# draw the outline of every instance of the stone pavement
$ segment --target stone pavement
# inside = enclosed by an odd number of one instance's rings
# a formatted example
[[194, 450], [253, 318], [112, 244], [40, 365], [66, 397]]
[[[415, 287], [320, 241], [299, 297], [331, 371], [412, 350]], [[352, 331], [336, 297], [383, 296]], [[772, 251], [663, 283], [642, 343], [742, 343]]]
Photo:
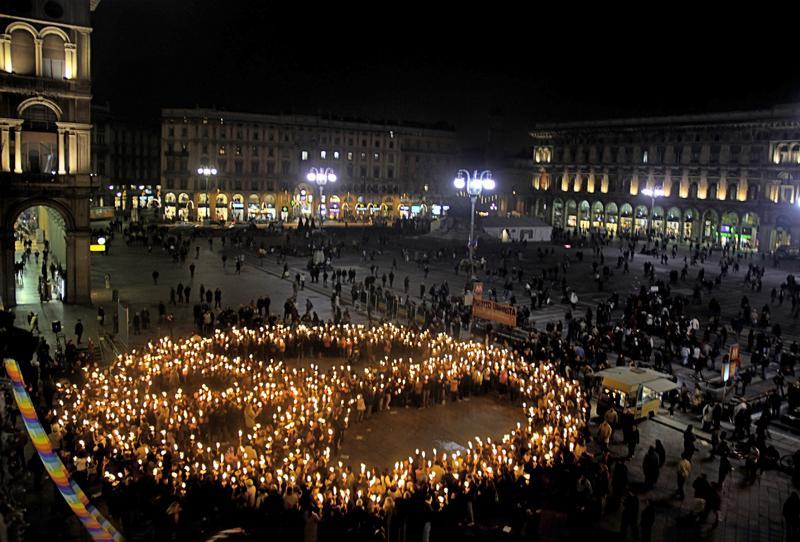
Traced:
[[[53, 343], [50, 321], [60, 320], [67, 338], [74, 338], [72, 331], [77, 318], [81, 318], [86, 329], [84, 336], [98, 342], [101, 332], [96, 319], [96, 305], [103, 305], [106, 310], [106, 329], [111, 329], [111, 289], [104, 288], [104, 274], [110, 273], [112, 288], [120, 289], [120, 298], [135, 310], [148, 306], [154, 327], [130, 339], [128, 347], [142, 346], [148, 340], [169, 333], [169, 328], [156, 325], [158, 301], [169, 301], [169, 288], [181, 282], [192, 285], [192, 302], [199, 298], [199, 284], [223, 290], [223, 306], [236, 307], [265, 294], [272, 298], [272, 313], [282, 310], [283, 301], [292, 294], [291, 282], [280, 278], [283, 264], [277, 265], [274, 257], [265, 258], [263, 268], [252, 253], [226, 247], [225, 253], [246, 253], [246, 263], [240, 275], [235, 274], [231, 257], [225, 270], [220, 259], [221, 244], [217, 238], [211, 251], [205, 238], [194, 243], [202, 248], [196, 261], [192, 249], [185, 264], [175, 264], [169, 255], [156, 247], [150, 254], [145, 247], [126, 247], [119, 239], [115, 242], [110, 255], [92, 254], [93, 307], [66, 306], [56, 302], [40, 304], [31, 295], [18, 297], [33, 301], [17, 307], [17, 323], [24, 327], [26, 314], [32, 310], [40, 314], [40, 330]], [[657, 488], [646, 494], [659, 502], [654, 540], [782, 540], [781, 506], [791, 490], [790, 477], [778, 472], [765, 472], [752, 488], [741, 486], [742, 472], [735, 470], [726, 484], [721, 525], [711, 532], [710, 524], [698, 527], [684, 526], [677, 519], [687, 511], [691, 499], [679, 502], [671, 498], [674, 491], [675, 465], [682, 447], [681, 431], [687, 422], [700, 426], [696, 419], [677, 413], [672, 418], [663, 413], [655, 419], [641, 423], [641, 442], [638, 453], [631, 463], [631, 479], [641, 483], [641, 459], [649, 444], [659, 437], [666, 447], [668, 459]], [[447, 280], [454, 295], [467, 282], [463, 273], [456, 275], [450, 251], [464, 244], [425, 238], [391, 237], [389, 246], [379, 247], [376, 242], [378, 233], [374, 230], [365, 244], [358, 237], [356, 250], [349, 241], [341, 259], [334, 262], [335, 267], [359, 268], [359, 281], [373, 263], [379, 266], [378, 277], [390, 271], [393, 256], [398, 262], [394, 290], [402, 293], [403, 277], [409, 275], [411, 297], [418, 297], [420, 283], [429, 286]], [[537, 245], [530, 245], [520, 264], [528, 277], [535, 270], [558, 265], [566, 254], [572, 261], [567, 275], [568, 285], [576, 290], [581, 300], [577, 314], [616, 291], [622, 296], [638, 288], [644, 260], [656, 265], [657, 277], [666, 279], [667, 271], [682, 267], [685, 248], [664, 267], [656, 258], [636, 254], [627, 276], [616, 269], [618, 241], [604, 249], [606, 263], [615, 273], [602, 292], [597, 291], [594, 282], [586, 279], [591, 269], [592, 250], [583, 248], [583, 263], [576, 262], [576, 250], [546, 244], [546, 248], [555, 248], [555, 254], [540, 262], [535, 255]], [[753, 308], [769, 302], [769, 290], [779, 286], [789, 272], [799, 273], [800, 262], [782, 263], [777, 270], [756, 256], [753, 263], [769, 265], [760, 293], [742, 289], [742, 280], [747, 267], [725, 279], [713, 294], [720, 301], [725, 322], [737, 312], [741, 295], [747, 295]], [[305, 290], [298, 294], [298, 307], [303, 308], [309, 297], [321, 318], [330, 318], [330, 287], [311, 283], [307, 273]], [[424, 278], [414, 262], [406, 263], [398, 252], [403, 246], [413, 252], [448, 247], [443, 261], [431, 263], [429, 277]], [[800, 321], [787, 317], [791, 303], [784, 301], [784, 307], [773, 305], [773, 316], [781, 321], [787, 342], [800, 336]], [[193, 333], [191, 303], [167, 308], [176, 313], [175, 336]], [[538, 326], [563, 318], [567, 306], [557, 303], [534, 312]], [[800, 445], [795, 435], [773, 430], [774, 441], [782, 453], [790, 453]], [[717, 461], [701, 460], [695, 462], [690, 483], [700, 471], [709, 473], [709, 479], [716, 479]], [[486, 244], [478, 251], [495, 266], [499, 264], [499, 251], [507, 246], [493, 246]], [[619, 529], [619, 513], [607, 516], [599, 526], [597, 535]], [[305, 268], [306, 258], [288, 258], [292, 274]], [[707, 279], [716, 276], [718, 255], [705, 263]], [[343, 301], [355, 320], [364, 320], [349, 304], [349, 288], [343, 288]], [[690, 268], [690, 279], [677, 287], [690, 292], [699, 266]], [[384, 252], [365, 262], [361, 261], [361, 247]], [[675, 366], [679, 379], [693, 387], [691, 372]], [[515, 283], [515, 293], [519, 302], [525, 304], [524, 285]], [[706, 316], [708, 296], [704, 293], [703, 304], [689, 308]], [[35, 286], [35, 274], [25, 279], [25, 289]], [[154, 285], [151, 276], [153, 269], [160, 272], [159, 285]], [[193, 262], [198, 266], [194, 279], [190, 277], [188, 266]], [[560, 287], [551, 287], [551, 297], [558, 302]], [[770, 388], [771, 371], [766, 382], [752, 389]], [[618, 443], [613, 449], [622, 454], [623, 446]], [[695, 457], [706, 455], [705, 449]]]

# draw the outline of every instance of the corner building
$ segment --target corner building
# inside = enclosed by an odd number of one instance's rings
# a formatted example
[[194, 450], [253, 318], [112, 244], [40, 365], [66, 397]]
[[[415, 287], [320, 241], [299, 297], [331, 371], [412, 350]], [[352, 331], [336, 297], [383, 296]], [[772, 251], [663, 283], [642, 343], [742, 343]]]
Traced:
[[14, 226], [21, 214], [30, 208], [45, 207], [47, 212], [38, 214], [51, 225], [59, 225], [51, 238], [53, 259], [60, 251], [65, 261], [59, 260], [66, 272], [64, 284], [57, 289], [67, 303], [90, 303], [89, 200], [98, 182], [90, 175], [91, 139], [91, 11], [98, 5], [98, 0], [31, 0], [16, 2], [5, 2], [0, 5], [0, 184], [0, 276], [2, 280], [2, 302], [8, 306], [16, 305]]
[[[446, 189], [446, 180], [452, 176], [455, 167], [456, 141], [454, 130], [448, 126], [407, 123], [391, 124], [300, 115], [270, 115], [227, 112], [203, 109], [166, 109], [162, 111], [161, 162], [162, 207], [166, 220], [201, 221], [207, 217], [213, 220], [266, 222], [324, 215], [327, 220], [368, 220], [378, 217], [389, 219], [414, 217], [428, 213], [430, 197]], [[324, 201], [320, 200], [319, 187], [305, 179], [311, 167], [332, 169], [338, 178], [324, 187]], [[197, 173], [199, 167], [215, 167], [218, 174], [205, 177]]]
[[533, 171], [529, 194], [525, 197], [531, 214], [541, 217], [557, 228], [581, 232], [600, 232], [616, 236], [636, 234], [645, 235], [650, 231], [685, 242], [698, 241], [719, 245], [734, 244], [738, 249], [765, 251], [800, 244], [800, 104], [791, 104], [767, 110], [536, 125], [530, 132], [533, 143], [532, 163]]

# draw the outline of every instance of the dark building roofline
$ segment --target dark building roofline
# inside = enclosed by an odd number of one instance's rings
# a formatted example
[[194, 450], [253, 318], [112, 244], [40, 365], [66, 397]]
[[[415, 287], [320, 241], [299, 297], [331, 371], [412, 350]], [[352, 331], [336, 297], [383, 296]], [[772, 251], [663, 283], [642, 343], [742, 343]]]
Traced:
[[777, 105], [770, 109], [681, 115], [646, 117], [616, 118], [603, 120], [577, 121], [554, 123], [546, 123], [534, 124], [529, 131], [529, 135], [535, 137], [537, 132], [589, 129], [597, 129], [655, 127], [667, 125], [705, 125], [747, 123], [762, 121], [779, 120], [795, 120], [800, 121], [800, 103]]
[[284, 113], [286, 112], [270, 113], [232, 111], [216, 108], [161, 108], [162, 117], [198, 115], [221, 116], [230, 115], [234, 117], [249, 117], [242, 121], [257, 120], [265, 120], [269, 118], [297, 119], [307, 122], [327, 123], [334, 122], [340, 122], [356, 124], [364, 124], [374, 126], [384, 126], [388, 128], [413, 128], [456, 133], [454, 126], [444, 121], [431, 122], [427, 123], [411, 121], [393, 120], [379, 120], [324, 114]]

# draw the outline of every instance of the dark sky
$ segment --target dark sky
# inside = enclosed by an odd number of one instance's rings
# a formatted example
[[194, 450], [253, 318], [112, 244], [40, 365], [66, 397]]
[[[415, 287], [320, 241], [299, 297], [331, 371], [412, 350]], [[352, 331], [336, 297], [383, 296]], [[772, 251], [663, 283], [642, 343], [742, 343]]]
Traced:
[[487, 3], [479, 10], [435, 11], [435, 3], [372, 3], [353, 8], [321, 8], [313, 2], [297, 3], [293, 10], [276, 9], [273, 2], [258, 0], [103, 0], [94, 15], [93, 48], [94, 94], [99, 101], [109, 100], [116, 111], [157, 117], [159, 107], [209, 107], [258, 112], [330, 113], [378, 119], [441, 120], [454, 125], [472, 143], [485, 141], [488, 124], [524, 138], [525, 128], [535, 122], [624, 116], [731, 110], [800, 101], [800, 74], [795, 46], [775, 27], [766, 40], [745, 26], [713, 19], [686, 19], [685, 13], [648, 15], [646, 25], [620, 17], [585, 14], [579, 22], [573, 13], [532, 13], [508, 6], [493, 12]]

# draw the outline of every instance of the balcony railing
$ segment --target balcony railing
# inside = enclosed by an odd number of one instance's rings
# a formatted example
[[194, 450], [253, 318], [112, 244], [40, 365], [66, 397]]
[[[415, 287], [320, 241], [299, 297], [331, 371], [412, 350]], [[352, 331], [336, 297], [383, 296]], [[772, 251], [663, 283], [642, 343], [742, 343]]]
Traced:
[[5, 91], [16, 91], [28, 94], [45, 94], [82, 93], [89, 94], [91, 90], [90, 81], [73, 79], [69, 80], [65, 79], [55, 79], [26, 75], [22, 75], [4, 72], [0, 72], [0, 87]]

